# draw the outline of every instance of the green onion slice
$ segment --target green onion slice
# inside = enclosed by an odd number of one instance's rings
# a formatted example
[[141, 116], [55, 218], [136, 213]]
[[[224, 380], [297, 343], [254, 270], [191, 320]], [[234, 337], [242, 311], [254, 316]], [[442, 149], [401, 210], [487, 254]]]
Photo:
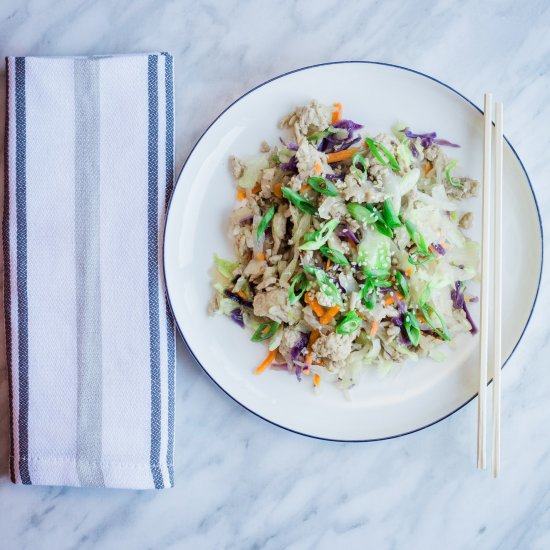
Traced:
[[408, 283], [405, 277], [401, 272], [397, 270], [395, 273], [395, 278], [397, 286], [399, 290], [406, 300], [409, 296], [409, 288]]
[[301, 246], [297, 247], [302, 250], [317, 250], [324, 245], [339, 224], [340, 223], [338, 219], [333, 219], [326, 222], [317, 230], [304, 236], [304, 242]]
[[420, 251], [426, 256], [430, 254], [428, 247], [423, 236], [418, 229], [415, 224], [410, 221], [405, 219], [404, 223], [408, 233], [411, 239], [417, 246]]
[[399, 164], [391, 152], [382, 144], [372, 139], [367, 137], [365, 138], [365, 142], [374, 156], [380, 163], [389, 168], [393, 170], [398, 172], [400, 169]]
[[263, 235], [272, 219], [274, 215], [276, 210], [276, 206], [272, 205], [268, 210], [261, 220], [257, 228], [256, 234], [256, 238], [259, 239]]
[[342, 306], [343, 304], [341, 295], [339, 290], [336, 286], [330, 279], [328, 275], [321, 269], [316, 267], [310, 266], [304, 266], [304, 270], [315, 277], [319, 285], [321, 291], [328, 297], [336, 304]]
[[295, 205], [299, 209], [304, 212], [311, 215], [315, 215], [317, 212], [317, 208], [311, 203], [297, 192], [293, 190], [288, 187], [283, 187], [281, 191], [284, 197]]
[[367, 280], [363, 286], [361, 292], [361, 300], [367, 309], [371, 310], [375, 307], [377, 294], [376, 293], [376, 288], [371, 280], [367, 278]]
[[383, 278], [373, 278], [372, 281], [373, 285], [378, 288], [389, 288], [393, 286], [391, 281]]
[[393, 229], [402, 225], [399, 219], [398, 214], [393, 203], [391, 199], [385, 199], [383, 206], [383, 217], [385, 221], [387, 226]]
[[415, 347], [418, 346], [419, 341], [420, 337], [420, 329], [416, 318], [413, 312], [407, 311], [404, 315], [404, 326], [407, 334], [411, 342]]
[[385, 222], [381, 221], [376, 221], [375, 226], [379, 233], [386, 236], [390, 238], [393, 238], [393, 231]]
[[411, 265], [417, 266], [422, 265], [430, 261], [436, 257], [433, 253], [430, 252], [426, 255], [414, 253], [409, 256], [408, 261]]
[[421, 311], [428, 324], [434, 331], [437, 334], [443, 339], [449, 342], [451, 339], [447, 331], [446, 323], [442, 317], [437, 311], [434, 307], [428, 304], [424, 304], [421, 308]]
[[389, 277], [390, 273], [390, 272], [386, 270], [378, 269], [371, 270], [363, 269], [363, 273], [368, 277], [370, 278]]
[[272, 337], [276, 333], [280, 326], [280, 323], [274, 321], [260, 324], [250, 339], [254, 342], [258, 342], [263, 341]]
[[289, 304], [292, 305], [299, 301], [307, 290], [309, 289], [309, 283], [306, 276], [302, 271], [293, 278], [290, 286], [289, 293]]
[[376, 219], [367, 208], [358, 203], [351, 202], [346, 205], [349, 213], [355, 220], [368, 224], [375, 223]]
[[343, 253], [335, 249], [331, 248], [327, 246], [320, 246], [320, 250], [323, 255], [329, 259], [334, 263], [340, 265], [350, 265], [349, 261]]
[[352, 157], [350, 170], [360, 182], [366, 179], [367, 173], [367, 161], [361, 153], [357, 153]]
[[463, 188], [463, 187], [462, 183], [458, 180], [454, 180], [452, 177], [451, 173], [453, 169], [457, 166], [458, 162], [457, 160], [453, 159], [448, 164], [445, 170], [445, 174], [447, 182], [454, 187]]
[[345, 314], [337, 324], [335, 329], [337, 334], [350, 334], [354, 332], [359, 329], [362, 323], [362, 319], [359, 316], [355, 310], [353, 310]]
[[332, 182], [324, 178], [320, 177], [309, 177], [307, 181], [311, 188], [320, 193], [329, 196], [337, 196], [338, 192], [336, 188]]
[[435, 308], [426, 302], [430, 299], [430, 285], [428, 284], [419, 299], [419, 306], [423, 315], [425, 318], [428, 325], [443, 339], [449, 342], [451, 339], [448, 333], [445, 321]]

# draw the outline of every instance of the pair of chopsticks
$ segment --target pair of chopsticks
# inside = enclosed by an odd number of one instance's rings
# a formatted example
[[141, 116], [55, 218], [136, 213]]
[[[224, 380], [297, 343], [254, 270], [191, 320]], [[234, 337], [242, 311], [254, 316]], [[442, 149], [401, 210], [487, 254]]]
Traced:
[[[492, 320], [493, 373], [492, 462], [493, 477], [498, 477], [500, 469], [501, 390], [501, 381], [502, 277], [502, 189], [503, 167], [503, 104], [497, 101], [495, 106], [494, 144], [495, 148], [495, 166], [494, 191], [492, 177], [493, 159], [492, 155], [493, 133], [493, 125], [492, 121], [493, 107], [492, 94], [486, 92], [484, 106], [484, 138], [482, 216], [481, 314], [480, 331], [478, 420], [477, 465], [481, 470], [486, 468], [487, 395], [487, 374], [489, 359], [489, 338]], [[493, 261], [491, 267], [491, 226], [493, 216]], [[491, 300], [493, 304], [493, 319], [489, 319]], [[491, 279], [493, 292], [491, 297]]]

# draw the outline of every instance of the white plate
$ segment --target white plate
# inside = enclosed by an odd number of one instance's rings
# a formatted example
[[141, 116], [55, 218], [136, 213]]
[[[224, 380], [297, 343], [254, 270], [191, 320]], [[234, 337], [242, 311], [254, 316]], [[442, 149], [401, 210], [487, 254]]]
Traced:
[[[318, 396], [311, 389], [311, 376], [298, 383], [294, 377], [280, 371], [268, 371], [257, 377], [251, 372], [267, 352], [265, 346], [249, 342], [250, 334], [222, 316], [208, 317], [207, 306], [212, 292], [209, 273], [215, 252], [224, 257], [232, 257], [230, 242], [226, 238], [229, 216], [235, 202], [235, 187], [229, 172], [228, 157], [232, 154], [246, 158], [256, 153], [262, 139], [275, 144], [280, 134], [277, 124], [280, 118], [294, 107], [315, 98], [324, 103], [339, 101], [344, 105], [344, 116], [364, 124], [369, 135], [388, 129], [397, 121], [404, 121], [416, 132], [437, 130], [438, 135], [462, 145], [461, 149], [448, 151], [460, 161], [460, 173], [480, 179], [482, 168], [482, 116], [476, 106], [451, 88], [425, 75], [403, 68], [379, 63], [343, 62], [309, 67], [278, 77], [255, 88], [227, 108], [210, 126], [196, 145], [183, 168], [171, 201], [165, 230], [164, 259], [165, 276], [171, 306], [180, 331], [193, 355], [211, 378], [229, 395], [246, 408], [270, 422], [299, 433], [320, 438], [350, 441], [372, 440], [403, 435], [430, 425], [454, 412], [475, 396], [477, 338], [466, 335], [447, 351], [447, 359], [443, 364], [427, 360], [405, 364], [383, 379], [373, 371], [367, 371], [360, 385], [351, 390], [352, 402], [347, 401], [341, 392], [326, 383]], [[511, 145], [506, 141], [504, 156], [505, 189], [504, 206], [504, 299], [503, 357], [509, 357], [522, 335], [536, 300], [542, 265], [542, 229], [535, 199], [527, 174]], [[473, 229], [473, 237], [479, 240], [478, 222]], [[477, 200], [472, 209], [479, 211]]]

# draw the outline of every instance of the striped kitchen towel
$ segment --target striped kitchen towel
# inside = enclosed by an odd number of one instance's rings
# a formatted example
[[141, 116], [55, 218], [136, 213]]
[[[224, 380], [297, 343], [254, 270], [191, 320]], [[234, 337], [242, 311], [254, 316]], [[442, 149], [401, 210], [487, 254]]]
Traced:
[[174, 325], [168, 309], [159, 260], [165, 213], [174, 178], [173, 58], [168, 53], [143, 55], [45, 58], [37, 57], [7, 57], [7, 111], [4, 234], [4, 294], [7, 357], [10, 379], [11, 446], [10, 466], [12, 482], [27, 484], [114, 487], [143, 489], [173, 486], [175, 351]]

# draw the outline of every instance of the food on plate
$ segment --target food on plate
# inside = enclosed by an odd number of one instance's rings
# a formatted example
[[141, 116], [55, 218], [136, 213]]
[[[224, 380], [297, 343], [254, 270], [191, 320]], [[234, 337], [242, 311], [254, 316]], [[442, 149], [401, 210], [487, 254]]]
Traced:
[[307, 105], [298, 107], [281, 121], [281, 128], [289, 133], [274, 146], [262, 142], [259, 153], [245, 161], [232, 157], [229, 164], [237, 187], [237, 202], [230, 219], [230, 230], [236, 261], [214, 257], [217, 271], [210, 311], [225, 314], [241, 327], [250, 329], [252, 341], [267, 344], [267, 357], [254, 371], [259, 374], [269, 368], [292, 372], [298, 380], [309, 373], [315, 387], [324, 379], [332, 380], [345, 390], [357, 383], [364, 369], [374, 365], [385, 372], [394, 364], [426, 355], [440, 361], [444, 355], [438, 346], [462, 333], [478, 332], [467, 305], [477, 299], [466, 291], [468, 283], [478, 276], [479, 246], [463, 232], [472, 226], [472, 215], [461, 202], [477, 194], [478, 181], [459, 174], [458, 162], [446, 155], [459, 146], [432, 133], [417, 133], [404, 124], [396, 124], [390, 133], [369, 134], [362, 125], [342, 117], [342, 105], [324, 106], [313, 100]]

